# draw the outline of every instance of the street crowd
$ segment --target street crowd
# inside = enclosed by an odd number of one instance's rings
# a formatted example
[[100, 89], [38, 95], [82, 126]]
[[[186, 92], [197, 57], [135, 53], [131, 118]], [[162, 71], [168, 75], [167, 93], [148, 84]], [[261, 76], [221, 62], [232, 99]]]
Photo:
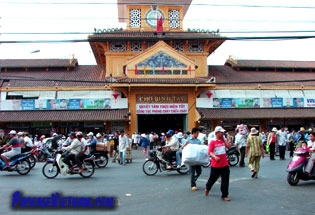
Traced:
[[[129, 139], [124, 130], [116, 131], [112, 134], [103, 134], [90, 132], [84, 135], [81, 131], [71, 132], [67, 137], [61, 134], [53, 133], [51, 137], [47, 138], [43, 135], [41, 136], [35, 135], [32, 139], [28, 132], [11, 130], [7, 136], [4, 130], [0, 129], [1, 158], [6, 164], [5, 168], [9, 168], [8, 162], [10, 158], [17, 154], [29, 151], [35, 148], [44, 149], [48, 147], [45, 140], [52, 138], [51, 147], [56, 148], [60, 147], [64, 150], [69, 151], [69, 155], [64, 160], [71, 170], [74, 161], [80, 164], [80, 155], [93, 153], [97, 151], [100, 143], [104, 145], [103, 150], [110, 151], [113, 163], [117, 161], [120, 165], [126, 165], [127, 161], [131, 159], [131, 148], [142, 147], [144, 159], [148, 159], [148, 149], [152, 150], [160, 146], [164, 148], [165, 159], [169, 162], [167, 168], [181, 168], [183, 164], [181, 158], [182, 151], [189, 144], [208, 145], [208, 154], [211, 159], [211, 167], [210, 176], [206, 184], [205, 195], [207, 196], [211, 188], [218, 178], [221, 178], [221, 185], [222, 199], [225, 201], [230, 201], [228, 194], [230, 170], [226, 154], [226, 150], [234, 146], [239, 151], [240, 157], [239, 167], [245, 167], [245, 158], [247, 157], [247, 165], [251, 173], [251, 177], [257, 179], [259, 174], [260, 164], [260, 159], [264, 158], [265, 154], [270, 153], [269, 160], [275, 160], [275, 155], [279, 154], [279, 160], [285, 160], [286, 150], [290, 151], [289, 156], [292, 157], [295, 149], [301, 147], [315, 147], [315, 136], [312, 128], [306, 129], [302, 126], [297, 132], [294, 128], [290, 131], [284, 126], [274, 127], [268, 132], [260, 132], [254, 127], [249, 129], [244, 123], [236, 126], [235, 132], [227, 132], [223, 127], [217, 126], [213, 131], [206, 134], [202, 128], [194, 128], [190, 131], [185, 132], [169, 129], [167, 132], [133, 133]], [[194, 191], [198, 190], [196, 182], [202, 171], [201, 165], [189, 165], [191, 189]], [[307, 167], [308, 171], [313, 168], [313, 164], [315, 160], [315, 156]], [[173, 157], [176, 157], [176, 166], [171, 165]], [[80, 167], [80, 171], [84, 170]]]

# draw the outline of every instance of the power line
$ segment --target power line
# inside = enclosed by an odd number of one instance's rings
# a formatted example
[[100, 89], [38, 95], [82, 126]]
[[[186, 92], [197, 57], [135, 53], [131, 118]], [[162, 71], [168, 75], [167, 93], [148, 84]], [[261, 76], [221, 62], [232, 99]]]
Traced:
[[[242, 4], [219, 4], [199, 3], [195, 3], [187, 4], [181, 3], [181, 5], [186, 6], [201, 6], [222, 7], [240, 7], [261, 8], [282, 8], [311, 9], [315, 9], [315, 6], [301, 6], [279, 5], [264, 5]], [[19, 4], [19, 5], [23, 4], [27, 5], [31, 4], [36, 5], [123, 5], [127, 3], [111, 2], [89, 2], [91, 1], [85, 2], [63, 2], [65, 1], [59, 2], [40, 1], [36, 2], [12, 1], [9, 1], [5, 2], [1, 2], [1, 4], [12, 4], [14, 5]], [[166, 2], [160, 5], [171, 6], [178, 6], [178, 3], [174, 3], [170, 2]], [[147, 3], [144, 2], [140, 3], [128, 3], [128, 5], [152, 5], [152, 3]]]
[[[246, 37], [217, 37], [209, 36], [208, 40], [209, 39], [214, 40], [235, 40], [233, 41], [240, 40], [250, 40], [255, 41], [260, 40], [258, 41], [264, 40], [268, 41], [273, 40], [287, 40], [304, 39], [308, 39], [315, 38], [315, 35], [311, 35], [309, 36], [271, 36], [265, 37], [267, 36]], [[4, 40], [0, 40], [0, 44], [13, 44], [32, 43], [69, 43], [90, 42], [105, 42], [109, 40], [107, 38], [101, 39], [103, 38], [97, 38], [99, 39], [94, 39], [89, 41], [88, 39], [72, 39], [52, 40]], [[163, 39], [173, 39], [175, 38], [171, 37], [164, 36]], [[185, 38], [182, 40], [193, 39], [197, 39], [194, 37], [190, 38]], [[147, 38], [147, 40], [155, 40], [158, 38]], [[122, 38], [120, 38], [116, 39], [117, 40], [121, 40]], [[161, 40], [161, 37], [157, 39]], [[207, 39], [208, 38], [201, 38], [203, 39]], [[127, 38], [123, 38], [124, 39], [124, 40]]]

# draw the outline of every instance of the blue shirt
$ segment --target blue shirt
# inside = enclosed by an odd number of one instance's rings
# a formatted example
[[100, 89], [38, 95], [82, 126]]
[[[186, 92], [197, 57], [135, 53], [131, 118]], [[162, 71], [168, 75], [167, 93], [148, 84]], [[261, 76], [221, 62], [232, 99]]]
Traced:
[[202, 143], [198, 138], [194, 139], [193, 137], [189, 137], [187, 141], [189, 142], [187, 143], [193, 144], [197, 144], [202, 145]]

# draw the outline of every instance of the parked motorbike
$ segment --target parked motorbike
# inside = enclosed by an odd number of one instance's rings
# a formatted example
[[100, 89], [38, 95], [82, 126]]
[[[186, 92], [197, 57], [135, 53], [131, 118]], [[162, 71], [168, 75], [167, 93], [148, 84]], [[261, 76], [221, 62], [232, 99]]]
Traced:
[[21, 175], [25, 175], [29, 173], [31, 169], [31, 166], [29, 161], [28, 160], [28, 154], [20, 154], [11, 158], [9, 161], [10, 168], [5, 168], [6, 165], [4, 161], [0, 158], [0, 170], [3, 171], [7, 171], [9, 172], [16, 171]]
[[79, 174], [84, 178], [86, 178], [90, 177], [94, 174], [95, 170], [94, 161], [94, 155], [84, 159], [83, 162], [82, 167], [85, 169], [80, 173], [79, 172], [79, 168], [77, 164], [73, 165], [74, 169], [70, 172], [69, 171], [68, 165], [63, 162], [62, 159], [62, 152], [58, 151], [56, 154], [54, 159], [48, 158], [45, 164], [42, 169], [42, 172], [45, 177], [49, 179], [53, 179], [54, 178], [59, 174], [65, 175], [69, 174], [71, 175], [75, 174]]
[[[232, 146], [231, 148], [226, 151], [228, 162], [230, 167], [231, 166], [236, 166], [239, 162], [240, 153], [239, 152], [235, 146]], [[211, 159], [210, 157], [209, 163], [204, 165], [201, 165], [206, 168], [206, 167], [210, 167], [211, 165]]]
[[159, 170], [160, 172], [165, 171], [176, 171], [181, 174], [187, 174], [189, 171], [189, 167], [186, 165], [184, 165], [180, 168], [176, 168], [176, 157], [174, 156], [172, 160], [173, 160], [173, 163], [172, 163], [174, 167], [171, 169], [167, 169], [167, 165], [170, 163], [164, 158], [163, 153], [163, 149], [161, 148], [156, 149], [158, 150], [151, 150], [149, 153], [149, 159], [144, 162], [143, 167], [143, 171], [146, 175], [151, 176], [155, 175], [158, 171]]
[[314, 166], [311, 172], [311, 176], [305, 173], [305, 168], [309, 159], [309, 153], [307, 149], [302, 148], [298, 148], [294, 153], [294, 155], [292, 159], [288, 165], [286, 170], [288, 173], [287, 177], [287, 181], [290, 185], [294, 186], [297, 185], [300, 179], [305, 181], [310, 180], [315, 180], [315, 170]]
[[94, 155], [95, 163], [97, 167], [102, 168], [106, 167], [108, 163], [108, 152], [106, 151], [97, 151], [92, 155]]
[[235, 147], [237, 146], [233, 146], [229, 149], [228, 149], [226, 153], [227, 153], [228, 162], [230, 166], [236, 166], [239, 162], [240, 153], [239, 152], [237, 148]]

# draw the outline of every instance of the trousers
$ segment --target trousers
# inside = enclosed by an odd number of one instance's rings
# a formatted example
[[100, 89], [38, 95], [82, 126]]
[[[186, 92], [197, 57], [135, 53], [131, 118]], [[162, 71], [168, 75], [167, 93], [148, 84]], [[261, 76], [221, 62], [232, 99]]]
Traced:
[[210, 177], [209, 178], [207, 183], [206, 184], [206, 189], [210, 191], [213, 185], [221, 175], [221, 185], [220, 189], [222, 194], [221, 197], [223, 198], [228, 197], [229, 191], [229, 183], [230, 171], [229, 166], [225, 166], [227, 167], [217, 168], [211, 167]]

